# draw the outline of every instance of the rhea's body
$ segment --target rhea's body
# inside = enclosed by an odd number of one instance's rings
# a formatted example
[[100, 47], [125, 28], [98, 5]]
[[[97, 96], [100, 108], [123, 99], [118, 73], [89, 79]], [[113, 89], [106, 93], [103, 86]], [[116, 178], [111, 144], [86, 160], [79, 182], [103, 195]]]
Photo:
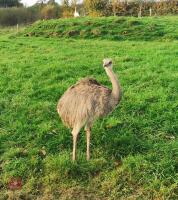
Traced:
[[58, 112], [63, 122], [67, 127], [72, 128], [79, 122], [84, 125], [88, 122], [91, 122], [97, 118], [102, 117], [106, 115], [114, 109], [118, 102], [118, 99], [111, 98], [111, 95], [112, 91], [104, 86], [100, 85], [95, 79], [87, 78], [80, 80], [77, 84], [76, 84], [70, 87], [64, 94], [61, 98], [58, 104]]

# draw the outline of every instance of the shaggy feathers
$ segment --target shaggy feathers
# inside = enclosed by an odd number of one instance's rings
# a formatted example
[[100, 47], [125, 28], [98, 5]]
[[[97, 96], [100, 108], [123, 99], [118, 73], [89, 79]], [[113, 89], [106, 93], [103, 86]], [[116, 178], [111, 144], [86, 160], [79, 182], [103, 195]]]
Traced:
[[[106, 115], [114, 108], [117, 103], [118, 102], [111, 101], [111, 93], [112, 91], [99, 83], [94, 79], [90, 78], [84, 78], [68, 89], [61, 98], [58, 103], [57, 109], [60, 116], [62, 120], [65, 125], [71, 128], [73, 128], [75, 124], [79, 121], [82, 122], [83, 125], [87, 122], [93, 121], [93, 119]], [[112, 102], [109, 105], [108, 102]]]

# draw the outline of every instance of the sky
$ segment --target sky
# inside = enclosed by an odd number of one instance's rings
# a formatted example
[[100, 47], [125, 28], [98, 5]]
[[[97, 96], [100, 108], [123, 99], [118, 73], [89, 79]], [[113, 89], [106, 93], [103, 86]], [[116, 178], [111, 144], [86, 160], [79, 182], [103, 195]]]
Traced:
[[[21, 0], [22, 3], [26, 6], [30, 6], [36, 3], [38, 1], [36, 0]], [[61, 1], [62, 0], [57, 0], [55, 1], [59, 3]], [[77, 1], [80, 2], [82, 1]]]
[[[30, 6], [36, 3], [38, 1], [36, 0], [21, 0], [22, 3], [26, 6]], [[56, 2], [60, 2], [60, 0], [56, 0]]]

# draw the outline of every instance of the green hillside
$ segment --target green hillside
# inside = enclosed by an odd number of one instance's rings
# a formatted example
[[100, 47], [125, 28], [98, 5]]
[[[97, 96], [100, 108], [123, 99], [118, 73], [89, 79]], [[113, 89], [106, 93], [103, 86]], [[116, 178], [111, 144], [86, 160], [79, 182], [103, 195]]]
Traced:
[[[132, 18], [110, 18], [84, 19], [54, 20], [39, 22], [25, 29], [25, 33], [14, 34], [14, 30], [0, 29], [0, 143], [0, 199], [5, 200], [9, 199], [72, 200], [171, 200], [178, 199], [178, 75], [178, 44], [176, 32], [178, 31], [177, 17], [165, 17], [161, 18], [144, 18], [140, 20]], [[85, 131], [81, 131], [78, 142], [77, 151], [78, 158], [76, 162], [71, 162], [72, 142], [71, 131], [64, 127], [56, 111], [57, 102], [66, 89], [82, 78], [88, 76], [93, 77], [106, 86], [111, 88], [111, 84], [102, 66], [102, 61], [106, 56], [113, 59], [114, 65], [113, 69], [119, 78], [123, 91], [123, 97], [120, 104], [115, 111], [105, 118], [96, 121], [92, 129], [91, 140], [91, 160], [86, 162], [86, 142]], [[85, 38], [91, 39], [79, 39], [82, 36], [76, 35], [78, 39], [57, 37], [47, 38], [50, 32], [59, 30], [64, 33], [70, 30], [74, 30], [74, 21], [77, 27], [81, 27], [81, 31], [88, 28], [88, 34], [96, 28], [105, 29], [102, 25], [107, 27], [118, 23], [118, 27], [113, 26], [113, 30], [107, 28], [106, 33], [99, 36], [89, 35]], [[122, 36], [130, 41], [113, 41], [112, 31], [116, 34], [122, 24], [122, 32], [126, 26], [134, 31], [127, 36]], [[9, 189], [9, 183], [12, 179], [18, 177], [22, 179], [22, 189], [13, 191]], [[150, 24], [154, 25], [156, 31], [152, 31], [151, 35], [146, 31]], [[136, 31], [145, 26], [144, 32]], [[164, 35], [158, 35], [161, 29]], [[27, 33], [31, 33], [31, 37], [26, 37]], [[88, 21], [93, 22], [89, 25], [85, 25]], [[32, 37], [37, 35], [42, 37]]]
[[178, 26], [178, 17], [147, 17], [143, 18], [125, 17], [103, 17], [101, 18], [82, 18], [62, 19], [43, 21], [39, 21], [30, 26], [25, 30], [24, 35], [27, 36], [38, 36], [53, 37], [90, 39], [94, 38], [101, 39], [117, 40], [121, 41], [124, 40], [142, 40], [146, 41], [155, 40], [165, 40], [178, 39], [178, 29], [174, 28]]

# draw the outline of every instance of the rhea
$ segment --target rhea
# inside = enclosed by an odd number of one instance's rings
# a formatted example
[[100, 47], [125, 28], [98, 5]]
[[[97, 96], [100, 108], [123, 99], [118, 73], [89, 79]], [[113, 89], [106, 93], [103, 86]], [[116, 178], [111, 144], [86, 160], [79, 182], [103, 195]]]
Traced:
[[104, 117], [109, 113], [114, 110], [114, 109], [119, 103], [121, 99], [121, 87], [116, 75], [113, 71], [113, 65], [112, 60], [107, 58], [103, 60], [103, 66], [112, 84], [112, 89], [107, 88], [106, 86], [102, 85], [96, 80], [92, 78], [86, 78], [82, 79], [74, 85], [69, 88], [63, 95], [60, 99], [57, 106], [57, 111], [61, 117], [62, 121], [67, 127], [72, 129], [73, 143], [73, 150], [72, 159], [76, 161], [76, 151], [77, 141], [78, 135], [82, 127], [85, 127], [87, 143], [87, 160], [91, 159], [90, 158], [90, 135], [92, 126], [94, 121], [98, 118]]
[[79, 17], [80, 16], [78, 12], [77, 11], [76, 6], [75, 8], [74, 17]]

